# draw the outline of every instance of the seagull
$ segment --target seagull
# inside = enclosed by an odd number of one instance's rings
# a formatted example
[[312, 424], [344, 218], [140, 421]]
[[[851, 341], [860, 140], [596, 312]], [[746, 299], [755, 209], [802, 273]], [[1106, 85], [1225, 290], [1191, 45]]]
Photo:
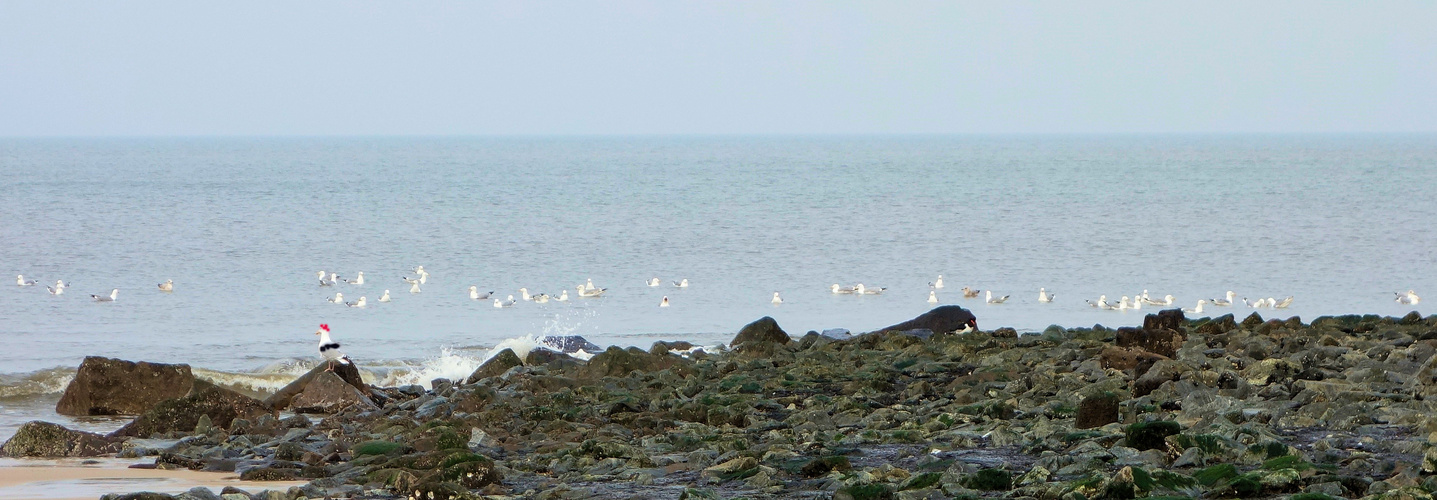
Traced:
[[658, 277], [654, 277], [646, 281], [647, 286], [653, 287], [657, 287], [661, 285], [661, 281]]
[[56, 283], [55, 288], [60, 289], [71, 287], [69, 283], [66, 283], [62, 280], [57, 280]]
[[1175, 298], [1171, 295], [1166, 295], [1163, 301], [1153, 300], [1145, 296], [1144, 295], [1143, 301], [1150, 305], [1157, 306], [1167, 306], [1172, 304]]
[[38, 283], [34, 280], [28, 280], [24, 279], [23, 275], [17, 275], [17, 286], [32, 286]]
[[417, 278], [402, 277], [403, 280], [407, 283], [413, 284], [417, 284], [421, 281]]
[[1009, 298], [1008, 294], [1003, 296], [995, 299], [992, 294], [991, 290], [987, 290], [986, 301], [989, 304], [1000, 304], [1005, 302]]
[[1040, 303], [1049, 303], [1053, 301], [1054, 296], [1047, 293], [1045, 288], [1040, 288], [1040, 291], [1038, 299]]
[[378, 300], [378, 302], [382, 302], [386, 303], [391, 301], [389, 293], [389, 290], [385, 289], [383, 294]]
[[875, 295], [883, 293], [887, 288], [883, 287], [879, 287], [870, 289], [866, 288], [861, 282], [855, 286], [855, 292], [858, 294], [870, 294]]
[[569, 298], [567, 294], [567, 290], [562, 290], [560, 296], [555, 300], [562, 302], [566, 302], [570, 299]]
[[344, 280], [353, 285], [364, 285], [364, 276], [362, 271], [359, 272], [357, 272], [357, 277], [353, 280]]
[[939, 289], [944, 288], [944, 284], [942, 275], [940, 274], [934, 282], [930, 283], [931, 288]]
[[424, 270], [424, 266], [420, 265], [421, 266], [416, 266], [413, 270], [415, 274], [425, 274], [428, 272]]
[[343, 304], [344, 302], [342, 292], [337, 292], [334, 297], [326, 300], [329, 302], [337, 304]]
[[509, 307], [513, 306], [516, 302], [513, 296], [509, 295], [507, 300], [503, 301], [499, 299], [495, 298], [494, 301], [494, 307], [499, 308]]
[[1226, 292], [1225, 299], [1213, 299], [1209, 302], [1216, 306], [1220, 306], [1224, 307], [1232, 305], [1235, 299], [1235, 293], [1230, 290]]
[[540, 294], [533, 296], [533, 301], [537, 303], [546, 303], [550, 301], [550, 296], [544, 293], [540, 293]]
[[469, 289], [469, 294], [471, 299], [476, 300], [486, 300], [490, 298], [494, 292], [493, 291], [489, 291], [481, 294], [477, 292], [477, 287], [472, 285]]
[[1117, 307], [1118, 310], [1124, 311], [1130, 308], [1129, 297], [1127, 296], [1121, 296], [1119, 304]]
[[689, 287], [689, 281], [685, 278], [677, 282], [673, 282], [675, 287], [681, 288], [685, 288]]
[[1091, 307], [1100, 308], [1104, 308], [1107, 306], [1106, 299], [1106, 295], [1101, 295], [1097, 302], [1085, 300]]
[[936, 292], [930, 289], [930, 294], [926, 302], [930, 304], [935, 304], [939, 302], [936, 296]]
[[349, 307], [360, 308], [364, 308], [367, 304], [365, 296], [361, 296], [358, 301], [352, 302], [346, 302], [345, 304]]
[[577, 286], [580, 297], [598, 297], [602, 295], [608, 289], [602, 288], [590, 289], [586, 290], [584, 285]]
[[1414, 290], [1410, 290], [1404, 293], [1399, 292], [1395, 293], [1396, 297], [1396, 303], [1414, 305], [1420, 303], [1420, 297], [1416, 294]]
[[172, 292], [174, 288], [173, 281], [168, 279], [163, 283], [157, 285], [160, 291], [167, 292]]
[[592, 282], [590, 277], [583, 286], [583, 291], [591, 291], [596, 289]]
[[327, 272], [322, 270], [317, 272], [318, 279], [323, 282], [326, 276]]
[[518, 290], [522, 293], [521, 294], [522, 299], [526, 301], [531, 301], [535, 299], [529, 294], [527, 288], [522, 288], [522, 287]]
[[64, 287], [57, 283], [57, 285], [53, 287], [47, 286], [47, 289], [51, 295], [62, 295], [64, 292]]
[[979, 290], [974, 290], [966, 286], [961, 289], [964, 298], [976, 298], [979, 294]]
[[329, 279], [328, 280], [330, 285], [333, 285], [340, 281], [340, 279], [337, 274], [338, 273], [330, 273]]
[[340, 344], [333, 341], [330, 337], [330, 330], [327, 324], [321, 324], [319, 329], [314, 333], [320, 336], [319, 345], [319, 351], [323, 359], [325, 359], [329, 366], [325, 371], [333, 371], [335, 361], [345, 366], [351, 363], [349, 358], [339, 351]]
[[413, 282], [409, 292], [413, 294], [416, 294], [421, 292], [420, 287], [420, 282]]
[[1294, 296], [1288, 296], [1280, 301], [1273, 304], [1273, 308], [1284, 309], [1290, 306], [1294, 300]]
[[849, 287], [842, 287], [838, 284], [831, 284], [831, 289], [832, 293], [837, 294], [851, 294], [855, 293], [856, 289]]
[[1184, 313], [1195, 314], [1199, 314], [1203, 313], [1203, 306], [1209, 302], [1205, 299], [1200, 299], [1196, 305], [1193, 309], [1182, 309]]
[[93, 294], [89, 295], [97, 302], [113, 302], [117, 299], [118, 289], [112, 289], [112, 292], [107, 296], [97, 295]]
[[[1250, 302], [1245, 296], [1243, 299], [1244, 304], [1252, 308], [1263, 308], [1269, 306], [1268, 299], [1258, 299], [1254, 302]], [[1273, 303], [1275, 304], [1275, 300]]]
[[422, 270], [422, 265], [419, 275], [418, 281], [422, 284], [427, 282], [428, 275], [430, 274]]
[[664, 296], [661, 301], [659, 305], [659, 307], [669, 307], [670, 305], [669, 300], [667, 296]]
[[780, 297], [779, 292], [775, 291], [772, 298], [771, 303], [775, 305], [783, 304], [783, 300]]

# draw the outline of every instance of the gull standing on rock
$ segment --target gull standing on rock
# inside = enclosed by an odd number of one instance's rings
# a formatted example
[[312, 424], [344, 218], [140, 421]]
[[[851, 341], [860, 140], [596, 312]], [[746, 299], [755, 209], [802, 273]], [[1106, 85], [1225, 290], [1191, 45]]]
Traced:
[[386, 303], [391, 301], [389, 293], [391, 293], [387, 288], [377, 302], [381, 302]]
[[995, 299], [993, 296], [991, 289], [986, 292], [986, 302], [989, 304], [999, 304], [1003, 303], [1011, 296], [1005, 295]]
[[38, 283], [34, 280], [28, 280], [24, 279], [23, 275], [17, 275], [17, 286], [32, 286]]
[[107, 296], [97, 295], [93, 294], [89, 295], [97, 302], [112, 302], [116, 301], [117, 297], [118, 289], [112, 289], [112, 292]]
[[1047, 293], [1045, 288], [1040, 288], [1040, 292], [1038, 297], [1039, 303], [1048, 303], [1052, 302], [1054, 296]]
[[319, 350], [322, 357], [329, 365], [325, 371], [333, 371], [335, 361], [346, 366], [351, 363], [350, 359], [339, 351], [340, 344], [332, 340], [329, 335], [330, 330], [327, 324], [321, 324], [319, 330], [314, 333], [320, 336], [319, 346]]
[[166, 282], [157, 285], [160, 291], [167, 292], [172, 292], [174, 288], [173, 280], [167, 279]]
[[773, 295], [771, 302], [772, 304], [776, 305], [783, 304], [783, 300], [780, 298], [780, 294], [776, 291]]

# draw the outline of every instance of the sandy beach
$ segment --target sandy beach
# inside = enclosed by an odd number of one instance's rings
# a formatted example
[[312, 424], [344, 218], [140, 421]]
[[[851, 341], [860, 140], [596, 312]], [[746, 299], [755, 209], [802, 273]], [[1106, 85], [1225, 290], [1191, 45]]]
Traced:
[[268, 489], [281, 489], [302, 484], [304, 482], [269, 482], [241, 481], [235, 473], [128, 468], [133, 464], [153, 465], [153, 459], [116, 459], [100, 458], [55, 460], [33, 459], [0, 459], [0, 499], [7, 500], [33, 499], [76, 500], [92, 500], [110, 492], [150, 491], [177, 494], [195, 487], [206, 487], [218, 493], [227, 485], [253, 492]]

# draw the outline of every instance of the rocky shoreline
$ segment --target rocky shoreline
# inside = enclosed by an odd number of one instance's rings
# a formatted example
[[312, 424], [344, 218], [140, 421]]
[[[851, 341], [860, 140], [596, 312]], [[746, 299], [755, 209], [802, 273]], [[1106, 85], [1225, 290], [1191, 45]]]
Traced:
[[329, 373], [317, 368], [274, 394], [257, 399], [195, 379], [187, 367], [87, 357], [56, 410], [66, 414], [137, 414], [134, 421], [106, 436], [39, 422], [28, 423], [0, 448], [0, 454], [15, 457], [101, 456], [154, 457], [154, 467], [234, 472], [246, 480], [309, 480], [305, 486], [255, 492], [197, 489], [177, 495], [142, 493], [106, 495], [112, 499], [519, 498], [804, 498], [901, 499], [1006, 497], [1051, 499], [1247, 497], [1429, 499], [1437, 488], [1437, 405], [1427, 400], [1437, 394], [1437, 316], [1349, 316], [1278, 320], [1227, 316], [1189, 320], [1175, 309], [1148, 316], [1142, 328], [1050, 328], [1038, 335], [1019, 335], [1011, 329], [962, 332], [973, 316], [957, 306], [945, 306], [890, 328], [856, 336], [843, 331], [810, 332], [794, 339], [769, 317], [744, 326], [728, 347], [709, 353], [682, 342], [658, 342], [648, 349], [610, 347], [585, 362], [556, 349], [498, 353], [463, 381], [434, 380], [432, 387], [368, 387], [351, 365]]

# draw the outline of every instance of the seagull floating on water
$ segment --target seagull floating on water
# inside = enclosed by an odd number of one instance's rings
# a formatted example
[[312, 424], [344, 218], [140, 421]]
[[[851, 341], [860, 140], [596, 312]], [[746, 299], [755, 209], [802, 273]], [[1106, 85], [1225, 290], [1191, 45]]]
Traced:
[[516, 302], [513, 295], [509, 295], [507, 300], [502, 301], [496, 298], [494, 300], [494, 307], [499, 308], [508, 307], [512, 307]]
[[777, 305], [784, 303], [780, 296], [779, 292], [775, 291], [772, 298], [770, 303]]
[[1047, 293], [1045, 288], [1040, 288], [1040, 291], [1038, 299], [1040, 303], [1049, 303], [1053, 301], [1054, 296]]
[[605, 288], [585, 289], [585, 285], [581, 285], [577, 287], [578, 291], [580, 297], [598, 297], [602, 295], [602, 294], [608, 290]]
[[389, 293], [390, 293], [389, 290], [385, 289], [383, 294], [378, 300], [378, 302], [382, 302], [386, 303], [391, 301]]
[[492, 295], [494, 291], [489, 291], [482, 294], [477, 292], [477, 286], [469, 286], [469, 295], [471, 299], [476, 300], [485, 300], [489, 299]]
[[319, 345], [319, 351], [323, 359], [325, 359], [329, 366], [325, 371], [333, 371], [335, 362], [345, 365], [351, 364], [351, 360], [341, 352], [339, 350], [340, 344], [332, 340], [329, 335], [330, 330], [327, 324], [321, 324], [319, 330], [314, 333], [320, 336]]
[[930, 289], [930, 294], [926, 302], [930, 304], [935, 304], [939, 302], [938, 298], [936, 296], [936, 292]]
[[1160, 301], [1151, 299], [1145, 296], [1143, 297], [1143, 301], [1149, 305], [1158, 306], [1168, 306], [1172, 304], [1175, 298], [1171, 295], [1166, 295], [1164, 299]]
[[674, 282], [674, 286], [680, 288], [685, 288], [689, 287], [689, 281], [685, 278], [678, 281]]
[[353, 285], [364, 285], [364, 276], [362, 271], [359, 272], [357, 272], [357, 277], [352, 280], [344, 280]]
[[570, 299], [569, 298], [567, 294], [567, 290], [562, 290], [560, 296], [555, 300], [562, 302], [566, 302]]
[[420, 283], [418, 282], [414, 282], [411, 287], [409, 291], [410, 293], [415, 294], [419, 293], [421, 292], [420, 287]]
[[854, 287], [857, 294], [871, 294], [875, 295], [883, 293], [887, 288], [883, 287], [870, 288], [866, 288], [861, 282]]
[[961, 290], [964, 298], [975, 298], [979, 296], [979, 290], [974, 290], [969, 287], [964, 286]]
[[533, 301], [534, 297], [530, 295], [527, 288], [520, 287], [519, 291], [521, 292], [521, 296], [524, 301]]
[[1011, 296], [1005, 295], [996, 299], [994, 298], [991, 290], [986, 291], [986, 302], [989, 304], [999, 304], [1003, 303]]
[[1182, 309], [1183, 313], [1196, 314], [1203, 314], [1203, 306], [1209, 302], [1205, 299], [1200, 299], [1197, 303], [1195, 307], [1191, 309]]
[[661, 281], [658, 277], [654, 277], [646, 281], [647, 286], [653, 287], [657, 287], [661, 285]]
[[1227, 291], [1224, 299], [1212, 299], [1210, 303], [1216, 306], [1220, 306], [1224, 307], [1233, 305], [1236, 295], [1234, 291]]
[[594, 286], [591, 278], [587, 278], [586, 283], [582, 287], [583, 291], [591, 291], [597, 288]]
[[550, 301], [550, 296], [545, 293], [540, 293], [540, 294], [533, 296], [533, 301], [541, 304], [546, 303]]
[[661, 301], [659, 305], [659, 307], [669, 307], [670, 305], [669, 300], [667, 296], [664, 296]]
[[62, 295], [64, 292], [64, 287], [58, 283], [55, 287], [48, 286], [46, 287], [48, 291], [51, 295]]
[[944, 288], [944, 284], [942, 275], [940, 273], [935, 281], [930, 283], [931, 288], [939, 289]]
[[1407, 305], [1415, 305], [1420, 303], [1420, 297], [1416, 294], [1414, 290], [1409, 290], [1404, 293], [1400, 292], [1396, 292], [1396, 302]]
[[174, 288], [173, 280], [167, 279], [166, 282], [157, 285], [160, 291], [167, 292], [172, 292]]
[[852, 294], [856, 292], [855, 288], [849, 287], [842, 287], [838, 284], [831, 284], [831, 289], [832, 293], [837, 294]]
[[325, 299], [329, 302], [337, 304], [343, 304], [344, 302], [342, 292], [337, 292], [333, 298]]
[[362, 296], [355, 302], [346, 302], [345, 304], [350, 307], [359, 308], [363, 308], [367, 305], [366, 301], [366, 297]]
[[1273, 308], [1284, 309], [1290, 306], [1294, 300], [1294, 296], [1288, 296], [1277, 303], [1272, 304]]
[[34, 280], [28, 280], [24, 279], [23, 275], [17, 275], [17, 286], [32, 286], [38, 283]]
[[97, 302], [113, 302], [117, 299], [118, 289], [112, 289], [112, 292], [107, 296], [97, 295], [93, 294], [89, 295]]

